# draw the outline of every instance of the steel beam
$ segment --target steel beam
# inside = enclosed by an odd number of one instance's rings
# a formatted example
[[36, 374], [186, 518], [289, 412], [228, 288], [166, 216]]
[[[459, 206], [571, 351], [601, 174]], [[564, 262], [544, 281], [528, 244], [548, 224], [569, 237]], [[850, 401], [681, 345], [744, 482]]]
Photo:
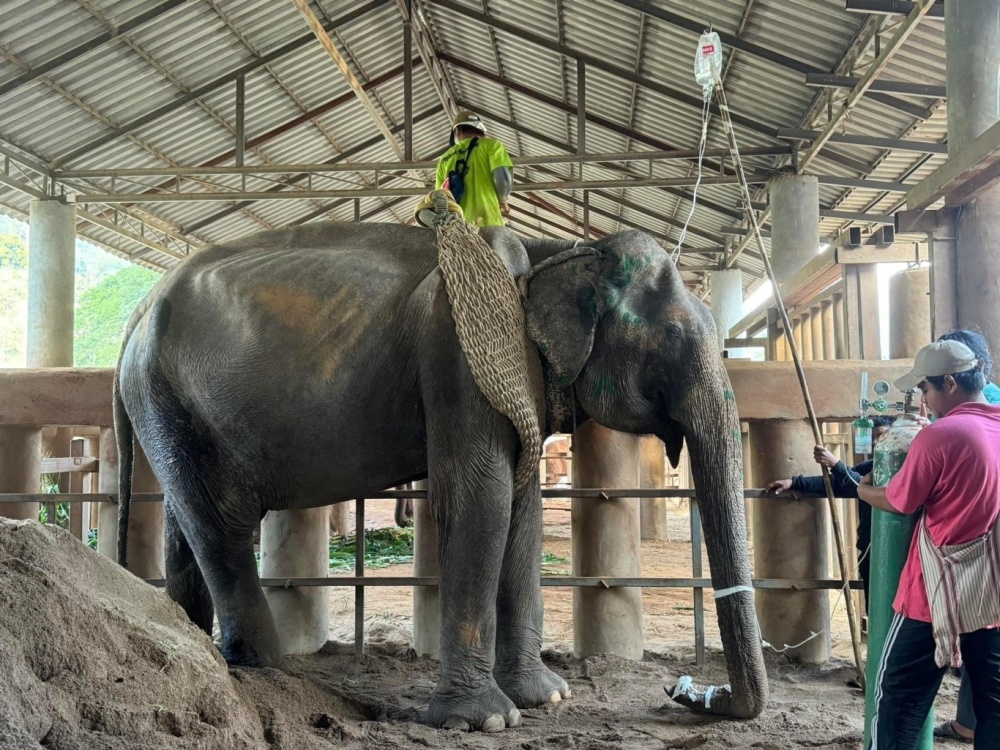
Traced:
[[[887, 138], [863, 135], [845, 134], [838, 133], [830, 136], [827, 140], [832, 143], [840, 143], [875, 148], [873, 149], [905, 151], [917, 153], [940, 154], [947, 154], [947, 144], [938, 142]], [[778, 136], [784, 139], [800, 141], [815, 141], [822, 135], [821, 131], [791, 128], [778, 128]]]
[[245, 76], [240, 76], [236, 79], [235, 102], [235, 117], [234, 138], [235, 142], [234, 155], [234, 163], [239, 167], [244, 166], [245, 144]]
[[405, 159], [404, 149], [397, 140], [390, 127], [383, 118], [381, 113], [365, 91], [363, 85], [351, 69], [347, 61], [331, 39], [327, 30], [311, 9], [308, 0], [290, 0], [297, 8], [316, 38], [321, 44], [366, 111], [375, 126], [400, 160]]
[[[846, 0], [846, 10], [849, 12], [879, 15], [908, 15], [918, 3], [905, 0]], [[927, 18], [944, 20], [944, 0], [940, 0], [927, 12]]]
[[[273, 62], [301, 48], [311, 42], [315, 41], [315, 36], [310, 33], [295, 39], [243, 66], [187, 93], [133, 120], [119, 126], [68, 153], [54, 159], [49, 166], [56, 168], [76, 160], [145, 126], [235, 81], [238, 76], [247, 74]], [[357, 20], [386, 4], [389, 0], [368, 0], [370, 1], [323, 25], [323, 29], [332, 30]]]
[[409, 12], [403, 22], [403, 43], [404, 107], [404, 160], [409, 161], [413, 160], [413, 122], [412, 99], [412, 25]]
[[[192, 233], [245, 208], [246, 204], [238, 204], [221, 210], [182, 229], [183, 234]], [[332, 160], [331, 164], [343, 161], [376, 145], [381, 141], [381, 136], [375, 136], [356, 146], [343, 152]], [[441, 112], [443, 107], [437, 106], [414, 117], [414, 124]], [[285, 183], [294, 184], [308, 178], [308, 173], [299, 173], [288, 179]], [[284, 189], [284, 185], [276, 185], [271, 191], [278, 192]], [[395, 130], [399, 130], [398, 126]]]
[[[428, 0], [427, 4], [441, 7], [528, 42], [575, 60], [583, 60], [589, 67], [634, 84], [686, 106], [700, 114], [703, 103], [701, 97], [659, 82], [619, 66], [518, 26], [473, 9], [454, 0]], [[775, 128], [750, 117], [730, 111], [730, 117], [733, 123], [767, 137], [776, 138]], [[718, 105], [712, 104], [711, 110], [714, 114], [719, 115]]]
[[[580, 117], [578, 108], [559, 99], [481, 67], [447, 52], [438, 52], [439, 59], [455, 67], [497, 84], [573, 116]], [[619, 124], [590, 112], [585, 112], [586, 121], [616, 134], [662, 151], [687, 152], [677, 157], [696, 161], [698, 156], [697, 149], [681, 149], [658, 138]], [[774, 156], [791, 154], [792, 148], [784, 146], [748, 148], [743, 152], [743, 156]], [[707, 170], [719, 173], [722, 169], [722, 163], [711, 159], [729, 155], [728, 149], [706, 149], [704, 166]], [[521, 128], [516, 124], [510, 124], [511, 128]]]
[[[936, 99], [946, 99], [945, 86], [915, 83], [906, 81], [886, 80], [875, 80], [868, 90], [875, 93], [901, 94], [911, 96]], [[860, 79], [854, 77], [823, 73], [806, 73], [806, 86], [825, 88], [852, 89], [858, 84]]]
[[89, 40], [73, 47], [51, 59], [34, 67], [0, 86], [0, 98], [14, 92], [34, 80], [74, 61], [128, 34], [137, 31], [191, 0], [167, 0], [123, 23], [101, 33]]
[[[76, 196], [76, 202], [81, 204], [100, 203], [112, 204], [131, 203], [240, 202], [267, 200], [287, 200], [395, 196], [415, 196], [424, 194], [429, 188], [425, 185], [415, 185], [408, 187], [377, 189], [373, 188], [301, 190], [273, 189], [262, 191], [239, 191], [160, 193], [84, 193]], [[672, 178], [648, 178], [625, 180], [570, 180], [542, 183], [531, 183], [531, 190], [538, 192], [569, 190], [626, 189], [642, 187], [683, 186], [694, 186], [698, 179], [695, 175]], [[737, 184], [736, 176], [706, 176], [701, 179], [701, 185]], [[764, 184], [771, 178], [771, 174], [748, 174], [747, 179], [750, 184]]]
[[887, 44], [883, 46], [880, 53], [868, 68], [865, 74], [848, 94], [847, 99], [835, 115], [831, 117], [808, 151], [798, 160], [797, 171], [800, 175], [809, 167], [829, 140], [839, 129], [841, 124], [889, 63], [895, 54], [909, 38], [925, 15], [934, 7], [935, 0], [921, 0], [913, 4], [913, 8]]

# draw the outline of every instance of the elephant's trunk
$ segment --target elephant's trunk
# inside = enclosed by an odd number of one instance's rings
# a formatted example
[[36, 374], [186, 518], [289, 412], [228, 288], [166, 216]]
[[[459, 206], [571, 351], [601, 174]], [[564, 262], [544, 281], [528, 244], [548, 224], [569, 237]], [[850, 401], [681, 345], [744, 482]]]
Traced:
[[682, 679], [678, 687], [668, 691], [676, 701], [698, 711], [741, 719], [755, 718], [763, 711], [768, 697], [768, 685], [755, 610], [747, 543], [740, 425], [735, 402], [728, 376], [720, 361], [707, 363], [699, 386], [690, 393], [679, 413], [689, 448], [710, 563], [712, 583], [717, 596], [717, 615], [731, 687], [708, 688], [692, 684], [689, 679]]

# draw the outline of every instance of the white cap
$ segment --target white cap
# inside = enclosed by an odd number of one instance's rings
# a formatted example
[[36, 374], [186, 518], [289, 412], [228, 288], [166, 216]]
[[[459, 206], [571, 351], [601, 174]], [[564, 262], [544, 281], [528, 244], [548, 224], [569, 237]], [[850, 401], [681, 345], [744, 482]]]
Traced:
[[906, 391], [916, 387], [929, 377], [951, 375], [974, 369], [978, 365], [978, 361], [970, 348], [961, 342], [953, 340], [936, 341], [924, 347], [917, 353], [912, 370], [893, 383], [901, 391]]

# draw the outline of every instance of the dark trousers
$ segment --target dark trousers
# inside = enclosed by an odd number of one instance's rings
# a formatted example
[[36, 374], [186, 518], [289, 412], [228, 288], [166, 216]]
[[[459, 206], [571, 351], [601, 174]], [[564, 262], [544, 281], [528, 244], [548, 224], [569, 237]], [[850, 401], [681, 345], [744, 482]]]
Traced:
[[[888, 634], [875, 686], [876, 708], [872, 723], [869, 750], [913, 750], [947, 669], [936, 666], [934, 656], [935, 646], [930, 624], [908, 619], [896, 614]], [[975, 750], [995, 750], [1000, 747], [1000, 630], [981, 630], [960, 636], [961, 653], [971, 685], [976, 722]]]

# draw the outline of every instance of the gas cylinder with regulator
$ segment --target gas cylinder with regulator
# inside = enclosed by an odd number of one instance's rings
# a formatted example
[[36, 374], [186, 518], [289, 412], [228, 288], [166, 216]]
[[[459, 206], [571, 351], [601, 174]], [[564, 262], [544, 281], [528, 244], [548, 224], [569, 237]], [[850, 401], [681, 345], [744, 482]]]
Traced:
[[[871, 724], [875, 709], [875, 697], [879, 666], [894, 615], [893, 604], [903, 568], [907, 559], [919, 516], [889, 513], [872, 508], [871, 546], [869, 550], [871, 575], [868, 608], [868, 658], [866, 670], [867, 686], [865, 720], [865, 747], [868, 747]], [[872, 485], [884, 488], [901, 468], [913, 441], [922, 427], [918, 417], [919, 405], [913, 402], [919, 398], [919, 388], [904, 392], [902, 401], [890, 405], [883, 397], [889, 393], [889, 383], [878, 381], [873, 388], [879, 398], [873, 402], [867, 401], [867, 378], [864, 374], [861, 407], [863, 419], [869, 407], [881, 412], [892, 409], [902, 412], [874, 447]], [[925, 723], [916, 746], [916, 750], [932, 750], [934, 717], [932, 709]]]

